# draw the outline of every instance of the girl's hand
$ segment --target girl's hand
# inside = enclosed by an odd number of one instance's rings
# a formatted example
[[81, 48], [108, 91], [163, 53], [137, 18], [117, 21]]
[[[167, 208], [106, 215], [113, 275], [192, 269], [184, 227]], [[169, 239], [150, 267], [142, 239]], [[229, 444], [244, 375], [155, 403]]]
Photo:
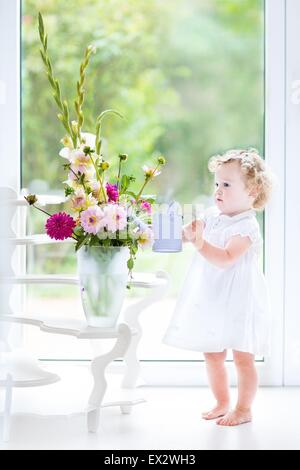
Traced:
[[197, 220], [193, 220], [190, 224], [185, 225], [183, 228], [183, 241], [191, 242], [193, 243], [197, 242], [201, 242], [203, 237], [204, 223], [202, 220], [198, 219]]

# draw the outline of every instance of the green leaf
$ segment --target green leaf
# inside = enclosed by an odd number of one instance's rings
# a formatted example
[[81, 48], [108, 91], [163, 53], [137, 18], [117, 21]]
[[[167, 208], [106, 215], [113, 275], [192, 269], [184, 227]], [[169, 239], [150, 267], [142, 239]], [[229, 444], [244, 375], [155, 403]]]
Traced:
[[108, 114], [114, 114], [118, 116], [123, 119], [124, 117], [121, 113], [116, 110], [112, 109], [108, 109], [100, 113], [100, 114], [97, 118], [97, 122], [101, 122], [104, 117]]
[[80, 236], [80, 237], [84, 235], [84, 232], [82, 227], [80, 226], [76, 226], [73, 231], [74, 231], [75, 235]]
[[90, 236], [90, 234], [86, 234], [82, 239], [78, 241], [75, 247], [75, 251], [77, 251], [83, 246]]
[[68, 185], [66, 185], [65, 190], [65, 197], [67, 197], [72, 194], [74, 194], [75, 190], [71, 187]]
[[131, 253], [135, 255], [137, 253], [138, 249], [138, 247], [134, 245], [132, 245], [131, 249]]
[[133, 199], [137, 199], [137, 195], [134, 193], [130, 191], [125, 191], [125, 193], [132, 196], [133, 197], [135, 198]]
[[134, 263], [133, 259], [131, 257], [129, 260], [128, 258], [127, 265], [128, 269], [131, 270], [133, 269]]
[[40, 36], [43, 37], [44, 37], [44, 28], [43, 19], [41, 14], [39, 11], [38, 16], [39, 28]]
[[156, 200], [156, 198], [152, 196], [148, 196], [150, 197], [142, 195], [142, 199], [145, 201], [149, 202], [150, 203], [154, 203]]
[[130, 183], [129, 178], [128, 179], [127, 175], [123, 175], [121, 179], [121, 192], [125, 192], [128, 187]]

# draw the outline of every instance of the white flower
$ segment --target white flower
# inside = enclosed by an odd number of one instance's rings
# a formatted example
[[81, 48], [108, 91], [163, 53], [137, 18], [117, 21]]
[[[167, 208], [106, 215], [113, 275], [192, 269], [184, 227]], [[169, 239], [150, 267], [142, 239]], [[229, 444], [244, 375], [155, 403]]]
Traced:
[[158, 170], [154, 168], [151, 168], [146, 165], [145, 164], [142, 168], [145, 174], [145, 176], [149, 177], [153, 177], [158, 176], [161, 172]]
[[127, 223], [127, 212], [125, 208], [117, 204], [109, 204], [104, 208], [105, 218], [106, 216], [107, 229], [110, 231], [115, 232], [118, 230], [122, 230], [126, 227]]
[[74, 151], [73, 150], [71, 157], [71, 169], [76, 173], [80, 172], [82, 174], [87, 174], [92, 172], [94, 168], [91, 160], [90, 156], [85, 154], [82, 150], [78, 149]]
[[59, 153], [60, 156], [70, 161], [71, 161], [72, 156], [74, 151], [75, 150], [68, 147], [65, 147], [61, 149]]
[[81, 132], [81, 136], [82, 136], [84, 142], [83, 143], [83, 148], [84, 146], [88, 146], [92, 149], [96, 148], [95, 147], [96, 137], [95, 135], [91, 133]]
[[149, 228], [147, 228], [142, 231], [138, 231], [136, 235], [137, 235], [138, 239], [138, 243], [139, 245], [143, 250], [147, 248], [152, 246], [154, 240], [154, 236], [153, 231]]

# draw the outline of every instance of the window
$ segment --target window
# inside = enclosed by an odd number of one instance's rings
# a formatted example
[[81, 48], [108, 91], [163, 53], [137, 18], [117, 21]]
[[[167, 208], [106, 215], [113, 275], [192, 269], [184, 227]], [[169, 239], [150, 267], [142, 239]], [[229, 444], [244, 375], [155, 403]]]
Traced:
[[[72, 8], [66, 9], [64, 0], [23, 0], [22, 5], [22, 186], [35, 193], [62, 194], [62, 182], [65, 178], [59, 153], [63, 130], [56, 117], [56, 110], [38, 51], [37, 11], [42, 11], [49, 35], [49, 48], [55, 72], [61, 82], [63, 94], [71, 105], [75, 95], [74, 89], [84, 48], [91, 43], [97, 47], [97, 54], [92, 57], [87, 78], [87, 96], [84, 106], [86, 130], [92, 131], [91, 124], [97, 113], [106, 108], [117, 108], [127, 116], [127, 122], [107, 121], [104, 131], [108, 144], [108, 153], [111, 158], [121, 151], [129, 154], [128, 167], [135, 172], [157, 152], [163, 152], [169, 164], [149, 189], [159, 193], [161, 202], [173, 197], [182, 203], [198, 202], [206, 207], [212, 203], [213, 180], [207, 169], [207, 161], [211, 155], [232, 147], [256, 147], [264, 154], [264, 0], [189, 0], [167, 0], [163, 2], [143, 0], [72, 0]], [[143, 314], [144, 339], [140, 349], [140, 358], [146, 360], [176, 360], [199, 361], [199, 354], [170, 348], [161, 344], [161, 339], [169, 321], [177, 294], [192, 253], [188, 248], [182, 253], [174, 255], [142, 253], [136, 265], [137, 270], [165, 269], [172, 274], [172, 288], [166, 300]], [[82, 316], [76, 288], [31, 287], [28, 291], [28, 309], [32, 312], [44, 312]], [[68, 245], [39, 246], [31, 250], [27, 268], [32, 272], [75, 272], [76, 262], [72, 246]], [[43, 337], [33, 328], [27, 328], [27, 346], [33, 345], [42, 358], [90, 358], [90, 350], [71, 338]], [[30, 229], [35, 233], [43, 230], [44, 219], [38, 212], [30, 211]], [[127, 300], [132, 301], [139, 292], [133, 292]]]

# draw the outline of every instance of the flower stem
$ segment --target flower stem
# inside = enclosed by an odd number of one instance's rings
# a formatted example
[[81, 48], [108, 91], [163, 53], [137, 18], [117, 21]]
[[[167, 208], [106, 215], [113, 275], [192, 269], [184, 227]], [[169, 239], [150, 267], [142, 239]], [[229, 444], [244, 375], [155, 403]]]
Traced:
[[51, 63], [47, 48], [48, 48], [48, 41], [47, 34], [45, 34], [43, 18], [40, 12], [38, 15], [40, 40], [42, 45], [42, 49], [40, 49], [41, 56], [45, 67], [47, 76], [51, 86], [53, 90], [53, 96], [61, 112], [58, 114], [58, 118], [62, 123], [64, 127], [70, 136], [72, 140], [75, 149], [77, 145], [77, 135], [72, 128], [70, 124], [68, 104], [67, 101], [62, 99], [60, 87], [58, 80], [54, 77]]
[[42, 209], [38, 207], [34, 204], [32, 206], [38, 210], [42, 212], [51, 217], [51, 214]]
[[152, 176], [146, 177], [146, 180], [143, 185], [136, 198], [136, 203], [140, 198], [142, 193], [145, 187], [151, 179], [153, 179], [154, 176], [157, 169], [158, 169], [160, 165], [159, 163], [153, 171]]
[[102, 180], [100, 176], [99, 171], [96, 164], [95, 163], [93, 159], [91, 154], [89, 154], [91, 160], [96, 172], [97, 178], [100, 184], [102, 193], [104, 198], [104, 201], [107, 202], [106, 194], [105, 193]]
[[105, 110], [97, 117], [96, 122], [96, 141], [95, 145], [96, 149], [96, 153], [100, 156], [101, 144], [101, 123], [104, 117], [108, 114], [114, 114], [120, 117], [121, 118], [123, 118], [123, 115], [117, 111], [113, 109], [109, 109]]
[[117, 179], [117, 188], [119, 191], [119, 184], [120, 180], [121, 168], [122, 161], [120, 158], [119, 160], [118, 174]]
[[70, 168], [70, 171], [74, 174], [78, 181], [80, 179], [76, 173], [74, 172], [75, 171]]
[[82, 106], [84, 99], [84, 93], [85, 71], [89, 63], [90, 57], [95, 50], [94, 46], [88, 46], [85, 50], [84, 59], [80, 66], [80, 78], [77, 84], [77, 98], [75, 101], [75, 110], [77, 115], [78, 127], [78, 135], [80, 142], [82, 142], [81, 135], [81, 130], [84, 122], [84, 118], [82, 110]]

